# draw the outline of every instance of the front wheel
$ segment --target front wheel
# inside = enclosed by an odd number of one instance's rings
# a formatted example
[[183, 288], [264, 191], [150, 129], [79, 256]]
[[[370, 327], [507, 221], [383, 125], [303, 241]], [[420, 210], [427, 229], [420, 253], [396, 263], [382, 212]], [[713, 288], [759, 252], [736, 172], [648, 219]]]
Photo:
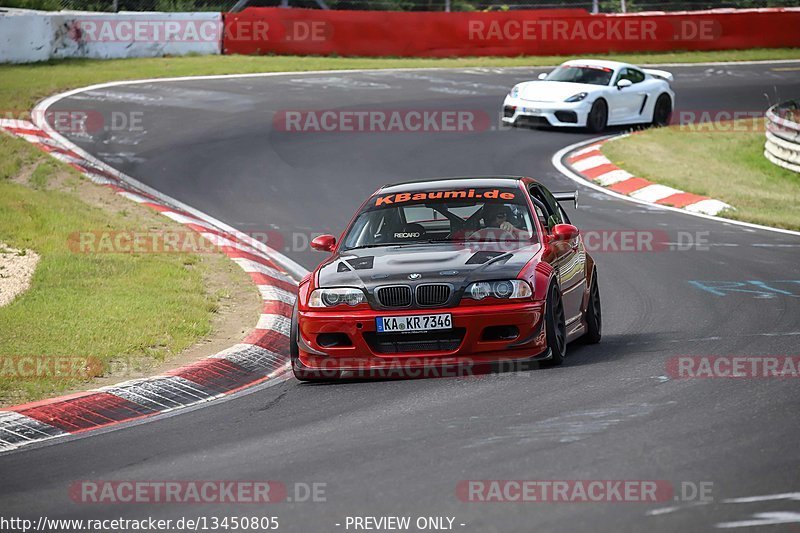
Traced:
[[557, 285], [554, 282], [550, 287], [546, 305], [545, 321], [547, 345], [552, 356], [549, 362], [554, 365], [558, 365], [562, 364], [566, 356], [566, 333], [565, 316], [562, 298], [560, 291]]
[[608, 119], [608, 107], [606, 101], [598, 98], [593, 104], [587, 118], [587, 128], [594, 133], [598, 133], [602, 131], [606, 128]]

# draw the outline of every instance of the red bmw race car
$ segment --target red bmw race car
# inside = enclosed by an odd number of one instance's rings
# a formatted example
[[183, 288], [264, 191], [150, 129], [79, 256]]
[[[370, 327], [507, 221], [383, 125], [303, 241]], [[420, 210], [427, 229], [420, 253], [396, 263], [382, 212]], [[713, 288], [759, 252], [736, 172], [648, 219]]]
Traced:
[[577, 192], [553, 194], [534, 179], [522, 177], [482, 177], [428, 180], [384, 186], [364, 202], [339, 241], [329, 234], [315, 238], [311, 247], [333, 254], [300, 283], [292, 321], [290, 349], [294, 375], [305, 382], [349, 377], [390, 375], [415, 376], [425, 369], [510, 362], [546, 361], [558, 365], [565, 359], [567, 343], [582, 336], [591, 344], [601, 339], [601, 312], [596, 266], [586, 251], [578, 229], [571, 224], [560, 202], [577, 202]]

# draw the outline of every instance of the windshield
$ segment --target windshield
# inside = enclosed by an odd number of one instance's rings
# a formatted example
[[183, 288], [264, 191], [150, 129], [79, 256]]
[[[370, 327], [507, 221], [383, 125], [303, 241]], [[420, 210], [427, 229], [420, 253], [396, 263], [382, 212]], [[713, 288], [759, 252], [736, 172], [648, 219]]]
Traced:
[[549, 74], [546, 78], [547, 81], [568, 82], [598, 85], [609, 85], [613, 74], [613, 69], [605, 67], [585, 66], [560, 66]]
[[516, 188], [492, 189], [477, 188], [433, 191], [421, 191], [393, 194], [379, 194], [369, 200], [351, 227], [344, 239], [343, 246], [347, 249], [375, 246], [449, 242], [521, 242], [528, 244], [536, 241], [536, 232], [523, 192]]

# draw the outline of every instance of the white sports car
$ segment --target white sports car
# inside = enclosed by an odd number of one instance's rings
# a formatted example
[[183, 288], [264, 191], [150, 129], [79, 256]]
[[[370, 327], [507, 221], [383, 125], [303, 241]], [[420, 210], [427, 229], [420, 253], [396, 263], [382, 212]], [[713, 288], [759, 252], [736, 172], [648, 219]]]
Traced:
[[674, 80], [672, 74], [661, 70], [644, 69], [625, 63], [601, 60], [578, 59], [565, 62], [548, 74], [539, 74], [539, 80], [523, 82], [514, 86], [506, 97], [503, 106], [503, 124], [510, 125], [585, 127], [594, 132], [600, 132], [608, 125], [618, 125], [648, 123], [659, 126], [668, 124], [674, 107], [675, 95], [669, 84]]

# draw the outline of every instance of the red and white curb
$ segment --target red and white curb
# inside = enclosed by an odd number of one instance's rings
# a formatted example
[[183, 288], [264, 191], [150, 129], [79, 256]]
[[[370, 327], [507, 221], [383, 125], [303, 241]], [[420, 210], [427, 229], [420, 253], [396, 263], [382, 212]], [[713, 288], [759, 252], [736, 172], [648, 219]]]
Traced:
[[601, 148], [604, 143], [622, 137], [616, 137], [597, 142], [569, 154], [565, 159], [571, 168], [585, 179], [617, 193], [631, 197], [641, 201], [678, 208], [691, 212], [714, 216], [727, 209], [734, 209], [730, 205], [718, 200], [686, 192], [663, 185], [657, 184], [631, 174], [615, 165], [601, 153]]
[[[110, 187], [118, 194], [149, 207], [195, 231], [216, 245], [248, 274], [259, 289], [263, 302], [262, 313], [255, 328], [238, 344], [209, 357], [158, 376], [130, 381], [94, 390], [12, 407], [0, 410], [0, 453], [53, 438], [85, 432], [152, 416], [216, 399], [280, 376], [288, 371], [289, 331], [297, 281], [287, 273], [283, 256], [246, 237], [187, 210], [176, 207], [146, 191], [134, 189], [122, 175], [74, 147], [65, 146], [64, 142], [28, 121], [0, 119], [0, 130], [25, 139], [81, 172], [94, 182]], [[296, 264], [292, 271], [297, 275]]]

